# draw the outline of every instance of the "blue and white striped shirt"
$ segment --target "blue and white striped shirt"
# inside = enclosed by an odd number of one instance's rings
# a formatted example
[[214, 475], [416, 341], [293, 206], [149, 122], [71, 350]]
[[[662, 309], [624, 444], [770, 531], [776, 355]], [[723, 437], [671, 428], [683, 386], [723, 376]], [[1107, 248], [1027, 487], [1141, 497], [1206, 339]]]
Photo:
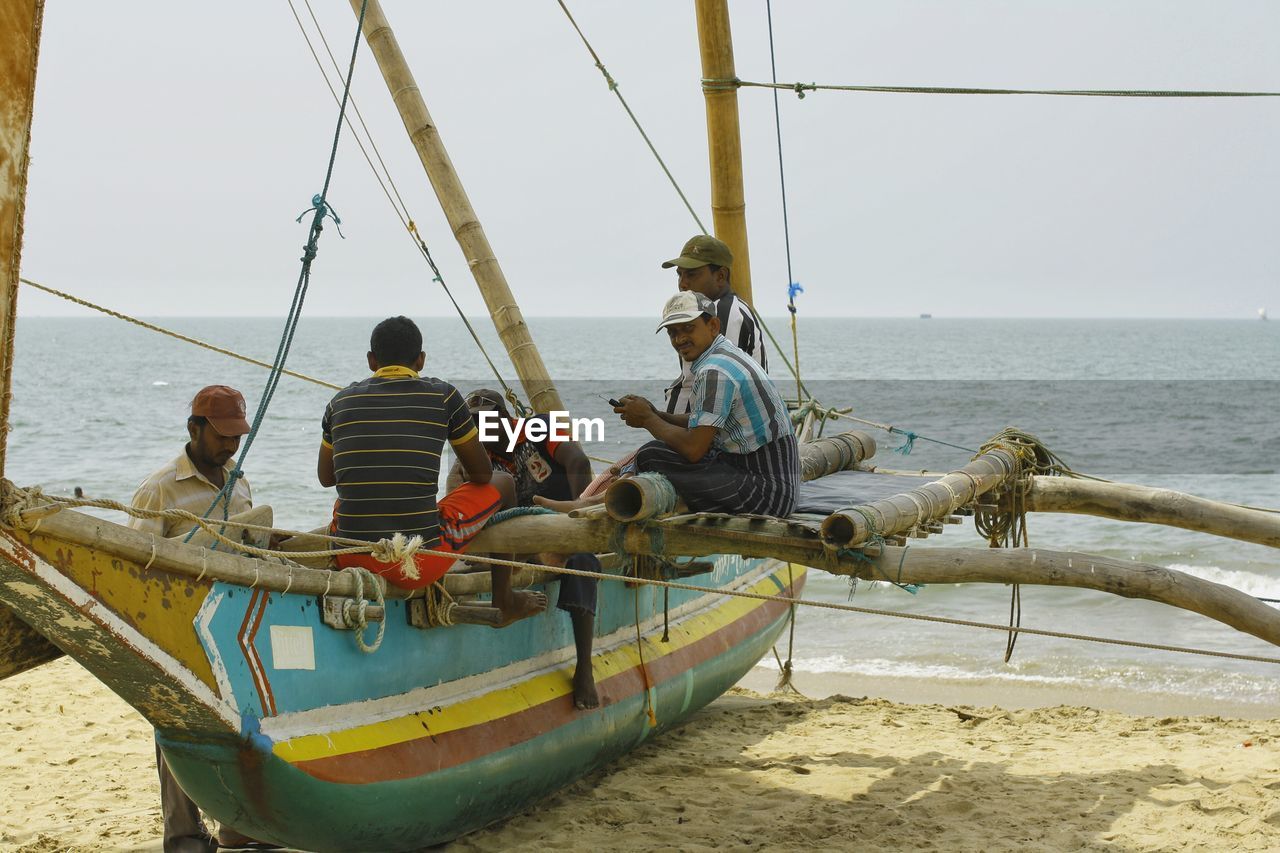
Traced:
[[752, 453], [771, 443], [794, 434], [786, 406], [769, 376], [748, 354], [720, 335], [691, 365], [694, 378], [689, 427], [714, 426], [719, 428], [712, 446], [726, 453], [741, 455]]

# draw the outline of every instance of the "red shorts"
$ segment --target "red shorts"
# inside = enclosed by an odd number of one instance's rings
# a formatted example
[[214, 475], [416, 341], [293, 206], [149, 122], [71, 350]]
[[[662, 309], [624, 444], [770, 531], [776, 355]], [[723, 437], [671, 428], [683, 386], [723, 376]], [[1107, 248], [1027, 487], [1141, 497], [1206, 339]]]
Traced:
[[[489, 519], [501, 508], [502, 496], [493, 484], [464, 483], [445, 495], [437, 504], [441, 540], [431, 549], [461, 555]], [[400, 565], [378, 561], [367, 554], [338, 555], [337, 562], [340, 568], [359, 566], [384, 577], [391, 583], [401, 588], [410, 589], [425, 587], [439, 580], [457, 560], [453, 557], [419, 553], [414, 558], [419, 575], [416, 579], [406, 577]], [[330, 530], [337, 530], [335, 518]]]

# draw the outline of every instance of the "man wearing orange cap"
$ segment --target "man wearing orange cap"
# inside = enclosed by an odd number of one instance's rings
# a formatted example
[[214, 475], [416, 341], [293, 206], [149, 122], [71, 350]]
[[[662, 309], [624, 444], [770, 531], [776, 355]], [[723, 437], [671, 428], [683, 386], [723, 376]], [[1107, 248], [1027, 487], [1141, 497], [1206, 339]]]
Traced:
[[[156, 510], [178, 509], [201, 515], [208, 511], [214, 498], [223, 488], [232, 469], [232, 460], [240, 445], [241, 437], [251, 431], [246, 416], [246, 404], [240, 392], [225, 385], [213, 385], [201, 389], [192, 401], [187, 426], [189, 440], [181, 454], [145, 479], [136, 491], [132, 503], [137, 508]], [[163, 850], [167, 853], [211, 853], [219, 848], [259, 844], [228, 826], [221, 827], [216, 841], [204, 826], [198, 807], [185, 793], [170, 772], [157, 743], [156, 750], [164, 825]], [[148, 519], [131, 517], [128, 524], [131, 528], [165, 537], [183, 535], [193, 526], [189, 520], [160, 518]], [[241, 476], [235, 483], [227, 509], [230, 516], [252, 508], [250, 484]]]
[[[151, 474], [139, 487], [133, 499], [134, 507], [152, 510], [181, 509], [201, 516], [207, 511], [214, 497], [223, 489], [242, 436], [249, 432], [244, 397], [236, 390], [224, 385], [213, 385], [201, 389], [192, 401], [187, 426], [189, 441], [181, 454], [168, 464]], [[130, 518], [129, 527], [167, 537], [186, 533], [192, 526], [190, 522], [179, 519], [150, 519]], [[251, 491], [246, 479], [241, 476], [235, 484], [227, 509], [230, 516], [244, 511], [252, 507]]]

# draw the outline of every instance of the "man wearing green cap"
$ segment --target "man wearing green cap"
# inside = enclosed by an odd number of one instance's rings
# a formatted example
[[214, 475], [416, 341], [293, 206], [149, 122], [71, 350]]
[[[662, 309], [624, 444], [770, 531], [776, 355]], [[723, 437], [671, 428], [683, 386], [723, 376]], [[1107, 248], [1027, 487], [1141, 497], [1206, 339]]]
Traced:
[[[767, 372], [768, 368], [766, 351], [763, 341], [763, 327], [753, 309], [733, 292], [731, 285], [732, 252], [725, 243], [710, 235], [700, 234], [688, 240], [677, 257], [662, 263], [664, 269], [677, 268], [679, 291], [699, 293], [712, 300], [722, 333], [726, 339], [745, 352]], [[690, 363], [681, 359], [681, 376], [665, 390], [666, 412], [673, 414], [689, 413], [692, 392], [693, 376]]]

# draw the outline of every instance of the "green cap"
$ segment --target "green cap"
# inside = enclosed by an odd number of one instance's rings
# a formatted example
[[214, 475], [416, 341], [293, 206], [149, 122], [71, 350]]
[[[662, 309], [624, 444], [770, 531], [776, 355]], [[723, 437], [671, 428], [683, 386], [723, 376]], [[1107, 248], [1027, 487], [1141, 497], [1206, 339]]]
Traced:
[[680, 256], [662, 263], [662, 268], [667, 269], [674, 267], [689, 269], [696, 268], [712, 264], [730, 269], [733, 259], [732, 254], [727, 244], [709, 235], [697, 235], [686, 242], [681, 251]]

